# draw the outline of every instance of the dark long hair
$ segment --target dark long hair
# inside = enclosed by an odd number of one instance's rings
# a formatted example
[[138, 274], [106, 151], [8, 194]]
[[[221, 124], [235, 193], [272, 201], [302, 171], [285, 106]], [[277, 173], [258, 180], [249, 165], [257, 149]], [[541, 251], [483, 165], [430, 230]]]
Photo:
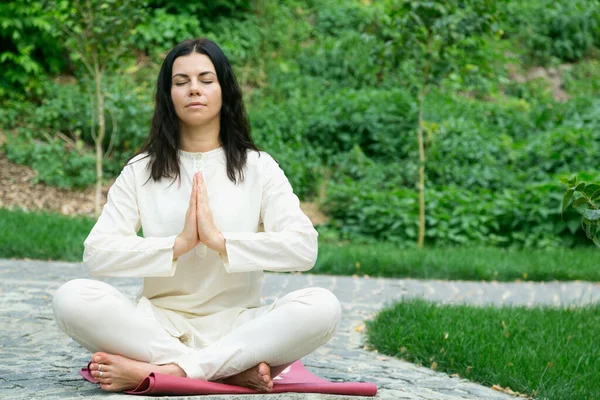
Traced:
[[170, 50], [163, 62], [158, 77], [155, 102], [155, 109], [148, 138], [137, 154], [147, 152], [151, 160], [149, 164], [150, 176], [154, 181], [160, 181], [163, 177], [167, 178], [180, 179], [180, 168], [178, 159], [179, 139], [179, 121], [174, 108], [171, 95], [172, 73], [172, 67], [176, 58], [196, 52], [208, 56], [213, 63], [222, 92], [222, 105], [220, 113], [220, 128], [219, 137], [225, 151], [227, 162], [227, 175], [232, 182], [237, 183], [238, 176], [240, 182], [244, 180], [243, 169], [247, 160], [247, 149], [259, 151], [252, 139], [249, 122], [242, 97], [242, 93], [228, 59], [215, 42], [205, 38], [185, 40]]

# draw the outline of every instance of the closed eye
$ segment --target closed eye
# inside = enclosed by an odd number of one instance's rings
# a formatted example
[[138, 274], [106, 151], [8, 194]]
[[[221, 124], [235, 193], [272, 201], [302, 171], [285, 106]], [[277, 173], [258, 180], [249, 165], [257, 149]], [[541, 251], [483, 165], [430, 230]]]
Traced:
[[[179, 82], [174, 84], [177, 86], [181, 86], [186, 84], [189, 82]], [[202, 83], [206, 84], [210, 84], [214, 82], [212, 81], [202, 81]]]

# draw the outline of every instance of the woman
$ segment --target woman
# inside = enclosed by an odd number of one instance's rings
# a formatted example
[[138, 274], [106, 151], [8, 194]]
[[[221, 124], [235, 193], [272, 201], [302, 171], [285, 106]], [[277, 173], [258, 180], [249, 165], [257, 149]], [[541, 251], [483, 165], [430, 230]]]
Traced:
[[[299, 202], [283, 172], [273, 158], [254, 146], [240, 90], [228, 60], [216, 44], [207, 39], [185, 40], [171, 50], [162, 64], [157, 83], [156, 106], [148, 139], [139, 154], [126, 165], [109, 192], [107, 204], [84, 244], [83, 261], [92, 277], [143, 277], [145, 285], [134, 303], [114, 288], [102, 281], [78, 279], [65, 283], [57, 291], [52, 302], [57, 323], [64, 332], [92, 353], [91, 373], [106, 391], [132, 390], [151, 372], [222, 382], [267, 391], [272, 390], [274, 377], [293, 362], [320, 347], [332, 337], [339, 324], [341, 307], [334, 295], [324, 289], [312, 288], [295, 291], [266, 306], [260, 304], [264, 270], [279, 271], [307, 271], [314, 265], [317, 255], [317, 232], [299, 206]], [[142, 226], [144, 238], [136, 236]]]

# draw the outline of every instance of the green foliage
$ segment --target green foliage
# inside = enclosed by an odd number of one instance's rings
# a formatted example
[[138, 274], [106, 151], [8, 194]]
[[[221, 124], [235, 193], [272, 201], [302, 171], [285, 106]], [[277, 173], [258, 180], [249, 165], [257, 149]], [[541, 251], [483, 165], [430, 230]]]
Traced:
[[567, 92], [573, 96], [586, 97], [597, 96], [600, 92], [600, 61], [592, 59], [590, 60], [585, 60], [575, 64], [563, 74], [563, 84]]
[[600, 221], [600, 210], [598, 210], [598, 202], [600, 199], [600, 184], [596, 183], [587, 184], [584, 182], [578, 182], [577, 176], [570, 178], [561, 178], [561, 182], [567, 186], [566, 192], [563, 198], [562, 205], [563, 214], [569, 205], [579, 210], [582, 215], [581, 225], [589, 240], [590, 238], [600, 248], [600, 240], [597, 236], [598, 228], [598, 224]]
[[600, 349], [597, 338], [600, 333], [600, 305], [556, 308], [550, 306], [536, 307], [507, 307], [455, 305], [442, 305], [418, 299], [408, 299], [383, 310], [373, 321], [367, 322], [366, 341], [370, 347], [382, 353], [433, 368], [441, 372], [458, 375], [486, 386], [498, 385], [540, 399], [556, 400], [569, 399], [595, 399], [600, 391], [600, 383], [596, 378], [600, 356]]
[[41, 84], [47, 79], [47, 73], [56, 74], [68, 65], [63, 56], [63, 50], [54, 37], [54, 27], [50, 22], [41, 2], [33, 0], [15, 0], [13, 1], [0, 3], [0, 67], [2, 71], [0, 78], [0, 99], [13, 99], [21, 101], [27, 97], [36, 99], [43, 95]]
[[[423, 83], [422, 66], [431, 62], [429, 84], [439, 84], [426, 97], [423, 116], [427, 164], [426, 176], [427, 240], [436, 245], [476, 244], [544, 248], [588, 243], [577, 213], [568, 209], [561, 222], [556, 180], [567, 173], [592, 182], [600, 178], [591, 168], [600, 149], [600, 105], [597, 60], [589, 59], [561, 69], [570, 100], [561, 104], [553, 99], [551, 85], [546, 79], [514, 80], [514, 70], [525, 77], [532, 58], [566, 59], [566, 47], [539, 47], [542, 55], [535, 55], [531, 40], [572, 41], [571, 47], [582, 50], [595, 34], [591, 29], [598, 4], [554, 2], [444, 1], [291, 0], [284, 3], [236, 0], [189, 4], [168, 0], [154, 0], [139, 8], [141, 20], [135, 27], [115, 26], [119, 34], [84, 43], [90, 50], [100, 43], [118, 44], [120, 57], [106, 53], [104, 58], [119, 61], [120, 74], [105, 73], [102, 81], [106, 111], [105, 168], [108, 178], [116, 176], [124, 163], [141, 145], [147, 136], [153, 105], [153, 94], [158, 68], [166, 51], [183, 38], [205, 36], [217, 41], [230, 59], [245, 95], [256, 143], [279, 161], [300, 198], [317, 200], [333, 218], [326, 228], [330, 239], [351, 239], [363, 242], [387, 241], [408, 248], [417, 234], [417, 103], [413, 90]], [[44, 21], [81, 15], [71, 2], [57, 0], [58, 8], [49, 12], [31, 0], [12, 0], [0, 6], [1, 57], [5, 58], [2, 88], [7, 88], [0, 111], [0, 128], [6, 132], [5, 150], [11, 159], [39, 168], [38, 180], [63, 187], [82, 187], [93, 181], [91, 128], [98, 130], [89, 101], [94, 85], [81, 74], [71, 77], [78, 58]], [[75, 34], [86, 22], [74, 19], [69, 26]], [[114, 13], [100, 28], [119, 22]], [[115, 0], [107, 5], [114, 8], [125, 3]], [[594, 57], [593, 48], [584, 55]], [[558, 33], [556, 26], [568, 27]]]
[[[74, 169], [68, 166], [64, 167], [65, 171], [55, 178], [45, 176], [48, 171], [40, 171], [40, 180], [47, 183], [56, 184], [61, 187], [81, 187], [94, 182], [89, 180], [91, 176], [95, 176], [95, 168], [77, 170], [75, 159], [80, 154], [85, 154], [86, 162], [82, 161], [82, 166], [87, 165], [94, 143], [91, 133], [92, 125], [97, 133], [97, 123], [92, 117], [89, 101], [88, 81], [83, 79], [78, 83], [61, 83], [49, 82], [44, 86], [46, 91], [55, 95], [46, 97], [35, 109], [23, 109], [16, 115], [5, 115], [7, 125], [13, 117], [28, 121], [19, 129], [19, 136], [26, 135], [13, 140], [9, 139], [6, 145], [7, 152], [16, 161], [36, 168], [41, 167], [41, 163], [35, 161], [41, 151], [51, 154], [52, 148], [65, 146], [66, 141], [55, 136], [57, 131], [72, 142], [80, 143], [81, 151], [77, 152], [66, 151], [62, 155], [67, 158]], [[110, 135], [105, 139], [103, 148], [109, 151], [104, 170], [111, 176], [116, 176], [128, 158], [142, 145], [148, 134], [152, 108], [151, 81], [144, 80], [142, 76], [113, 76], [105, 80], [106, 97], [105, 102], [105, 114], [107, 130]], [[37, 147], [27, 157], [14, 155], [26, 151], [28, 143], [38, 143]], [[58, 169], [62, 158], [56, 158]], [[48, 142], [48, 134], [51, 138], [52, 146]]]
[[77, 63], [82, 63], [90, 76], [101, 75], [105, 70], [123, 66], [124, 58], [131, 58], [127, 44], [128, 37], [133, 33], [136, 25], [144, 22], [148, 16], [145, 10], [145, 2], [125, 0], [104, 0], [100, 2], [61, 0], [53, 0], [45, 4], [51, 22], [60, 28], [57, 32], [57, 37], [61, 44], [70, 51], [71, 59]]
[[164, 9], [166, 11], [175, 15], [190, 15], [198, 18], [202, 17], [206, 18], [225, 17], [231, 17], [246, 12], [250, 9], [251, 0], [213, 0], [209, 2], [182, 2], [178, 0], [151, 0], [149, 6], [152, 8]]
[[381, 3], [385, 10], [383, 34], [403, 62], [410, 65], [418, 77], [414, 83], [419, 88], [432, 84], [437, 84], [452, 72], [457, 72], [464, 64], [482, 63], [486, 60], [479, 58], [480, 53], [476, 51], [484, 42], [484, 38], [496, 34], [497, 25], [493, 23], [496, 17], [496, 0], [444, 1], [419, 1], [403, 0], [399, 1], [389, 0]]
[[138, 49], [142, 51], [147, 50], [152, 55], [156, 57], [175, 45], [176, 43], [188, 38], [199, 36], [200, 30], [200, 26], [198, 18], [190, 14], [177, 15], [168, 13], [166, 9], [160, 8], [152, 11], [152, 18], [142, 24], [136, 26], [134, 34], [131, 36], [130, 43]]
[[8, 159], [16, 163], [28, 165], [34, 168], [38, 173], [32, 183], [42, 182], [51, 185], [64, 188], [72, 187], [84, 188], [94, 183], [96, 178], [95, 167], [95, 157], [93, 153], [84, 149], [81, 141], [77, 142], [74, 148], [56, 136], [48, 136], [49, 140], [43, 141], [35, 138], [31, 130], [20, 128], [17, 136], [9, 136], [4, 146]]
[[567, 1], [543, 0], [527, 0], [515, 2], [507, 2], [505, 29], [508, 35], [516, 38], [525, 45], [528, 51], [528, 56], [530, 64], [544, 64], [560, 62], [574, 62], [582, 59], [589, 54], [593, 47], [600, 47], [600, 3], [596, 0], [571, 0]]
[[[428, 228], [426, 239], [431, 245], [446, 246], [473, 244], [493, 246], [530, 247], [546, 248], [582, 243], [581, 237], [570, 238], [577, 229], [578, 223], [571, 214], [567, 216], [567, 225], [560, 218], [558, 185], [544, 184], [528, 184], [518, 189], [495, 191], [484, 189], [470, 190], [455, 186], [439, 186], [426, 191], [426, 199], [429, 209], [426, 221]], [[417, 236], [418, 227], [416, 218], [418, 203], [417, 193], [414, 189], [398, 188], [387, 188], [381, 184], [377, 185], [367, 179], [361, 180], [346, 179], [340, 182], [330, 181], [324, 206], [332, 217], [330, 224], [340, 232], [341, 238], [359, 242], [371, 243], [382, 240], [392, 242], [403, 248], [410, 246]]]

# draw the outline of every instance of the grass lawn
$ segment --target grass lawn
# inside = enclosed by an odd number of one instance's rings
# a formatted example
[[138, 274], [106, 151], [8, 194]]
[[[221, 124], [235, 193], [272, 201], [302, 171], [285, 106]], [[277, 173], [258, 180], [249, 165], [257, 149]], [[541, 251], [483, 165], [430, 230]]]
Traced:
[[600, 306], [566, 309], [509, 307], [502, 308], [440, 305], [413, 298], [380, 312], [374, 321], [368, 321], [366, 333], [368, 345], [379, 352], [451, 374], [456, 374], [487, 386], [497, 385], [534, 396], [538, 399], [600, 399], [600, 341]]
[[81, 261], [83, 252], [83, 243], [94, 224], [94, 219], [81, 217], [75, 218], [52, 213], [28, 213], [21, 211], [0, 209], [0, 258], [26, 258], [46, 260]]
[[339, 275], [350, 275], [355, 274], [382, 277], [405, 277], [426, 279], [504, 281], [527, 280], [531, 281], [574, 280], [600, 281], [600, 249], [594, 246], [576, 249], [520, 250], [508, 250], [496, 248], [431, 248], [423, 250], [414, 249], [400, 250], [389, 244], [382, 243], [377, 245], [350, 245], [320, 244], [318, 262], [312, 272]]
[[[401, 250], [390, 244], [367, 245], [339, 245], [321, 242], [317, 263], [310, 273], [342, 275], [367, 275], [375, 277], [418, 278], [428, 279], [513, 281], [518, 279], [535, 281], [572, 280], [600, 281], [600, 250], [593, 246], [574, 250], [567, 249], [514, 251], [492, 248], [441, 248]], [[83, 251], [83, 243], [94, 223], [92, 218], [70, 217], [48, 213], [28, 213], [21, 211], [0, 209], [0, 258], [23, 258], [80, 261]]]

